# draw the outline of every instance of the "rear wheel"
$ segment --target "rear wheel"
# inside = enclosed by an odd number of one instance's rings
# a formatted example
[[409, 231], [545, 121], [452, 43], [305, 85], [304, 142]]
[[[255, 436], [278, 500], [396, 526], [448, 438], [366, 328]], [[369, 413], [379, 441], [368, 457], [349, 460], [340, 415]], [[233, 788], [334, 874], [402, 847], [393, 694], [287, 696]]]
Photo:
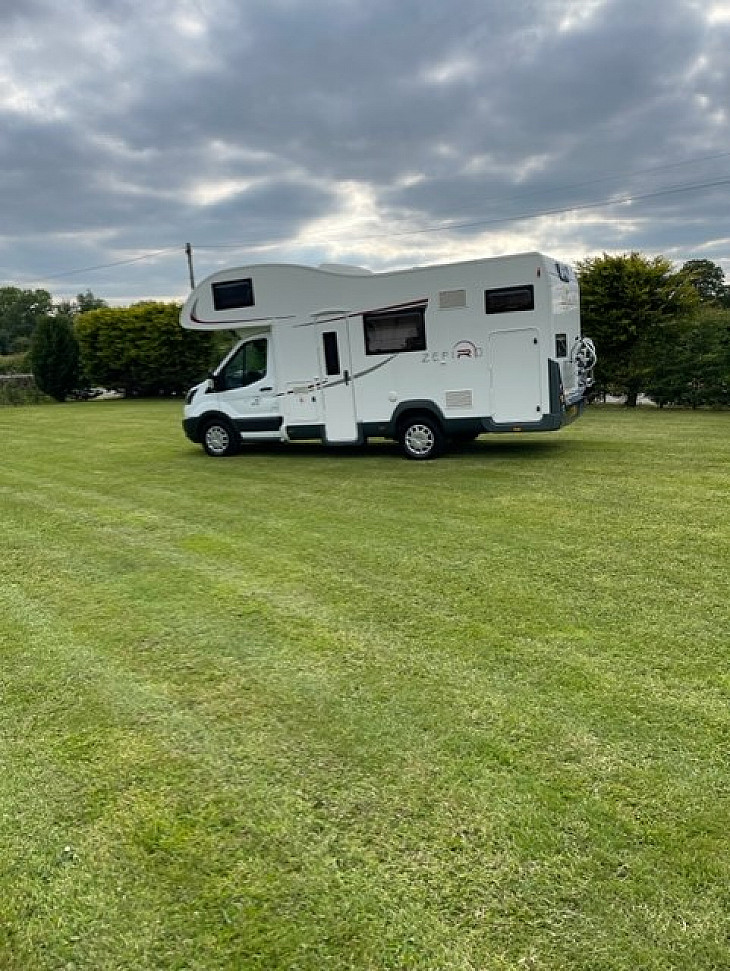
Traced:
[[240, 437], [230, 422], [224, 418], [213, 418], [206, 423], [203, 431], [202, 442], [205, 452], [211, 457], [226, 457], [237, 453], [240, 448]]
[[400, 425], [398, 438], [402, 451], [406, 458], [413, 460], [427, 460], [436, 458], [443, 452], [446, 442], [444, 434], [438, 422], [429, 415], [417, 415], [406, 419]]

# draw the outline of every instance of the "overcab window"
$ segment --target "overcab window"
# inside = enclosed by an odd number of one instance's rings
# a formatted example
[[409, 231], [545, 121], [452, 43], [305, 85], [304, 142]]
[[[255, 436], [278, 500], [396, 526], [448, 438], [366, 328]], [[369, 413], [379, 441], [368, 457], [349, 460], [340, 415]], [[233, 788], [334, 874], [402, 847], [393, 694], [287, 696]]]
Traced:
[[366, 355], [387, 354], [414, 351], [426, 350], [425, 318], [425, 306], [410, 308], [375, 312], [363, 314]]
[[485, 291], [485, 313], [494, 314], [534, 310], [534, 287], [529, 285], [491, 289]]
[[212, 288], [213, 303], [215, 311], [244, 308], [254, 306], [254, 299], [252, 278], [213, 283]]

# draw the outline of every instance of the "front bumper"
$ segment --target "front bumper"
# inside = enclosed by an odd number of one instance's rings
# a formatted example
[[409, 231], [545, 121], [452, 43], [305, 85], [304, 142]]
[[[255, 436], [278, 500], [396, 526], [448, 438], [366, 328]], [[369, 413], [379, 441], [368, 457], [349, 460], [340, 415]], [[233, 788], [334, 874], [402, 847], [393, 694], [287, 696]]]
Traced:
[[199, 444], [202, 442], [201, 429], [201, 417], [193, 417], [191, 418], [185, 418], [182, 422], [183, 430], [187, 438], [194, 443]]

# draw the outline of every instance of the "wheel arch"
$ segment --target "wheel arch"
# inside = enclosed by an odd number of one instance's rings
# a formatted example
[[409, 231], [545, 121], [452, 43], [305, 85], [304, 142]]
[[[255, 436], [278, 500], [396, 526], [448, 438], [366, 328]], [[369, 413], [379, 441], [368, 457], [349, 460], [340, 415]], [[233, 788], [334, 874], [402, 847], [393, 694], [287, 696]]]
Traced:
[[218, 421], [227, 423], [231, 428], [235, 430], [235, 423], [233, 419], [224, 412], [218, 409], [212, 409], [204, 412], [196, 417], [197, 427], [199, 440], [202, 441], [202, 436], [205, 428], [210, 422]]
[[[200, 418], [200, 442], [206, 452], [210, 455], [233, 455], [240, 451], [241, 445], [241, 438], [233, 420], [220, 410], [212, 410], [203, 414]], [[210, 426], [221, 425], [226, 431], [229, 437], [229, 444], [225, 451], [220, 452], [214, 452], [209, 449], [207, 439], [207, 432]]]
[[427, 415], [437, 421], [445, 434], [446, 420], [440, 407], [433, 400], [423, 399], [413, 399], [399, 403], [393, 413], [390, 423], [390, 431], [393, 438], [397, 437], [398, 430], [404, 420], [420, 415]]

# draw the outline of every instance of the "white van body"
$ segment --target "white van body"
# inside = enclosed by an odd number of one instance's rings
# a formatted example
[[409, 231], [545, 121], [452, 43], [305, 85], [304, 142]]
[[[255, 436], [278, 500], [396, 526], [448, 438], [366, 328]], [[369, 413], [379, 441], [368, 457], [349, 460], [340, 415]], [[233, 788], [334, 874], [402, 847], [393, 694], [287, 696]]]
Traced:
[[237, 331], [242, 338], [211, 375], [187, 394], [183, 426], [187, 435], [213, 455], [231, 454], [245, 441], [318, 439], [332, 445], [363, 443], [370, 436], [397, 438], [409, 458], [433, 458], [451, 441], [469, 440], [484, 432], [554, 431], [581, 414], [595, 359], [591, 342], [581, 336], [578, 285], [572, 268], [535, 252], [519, 255], [379, 273], [355, 267], [266, 264], [227, 269], [209, 276], [192, 291], [180, 314], [183, 328]]

